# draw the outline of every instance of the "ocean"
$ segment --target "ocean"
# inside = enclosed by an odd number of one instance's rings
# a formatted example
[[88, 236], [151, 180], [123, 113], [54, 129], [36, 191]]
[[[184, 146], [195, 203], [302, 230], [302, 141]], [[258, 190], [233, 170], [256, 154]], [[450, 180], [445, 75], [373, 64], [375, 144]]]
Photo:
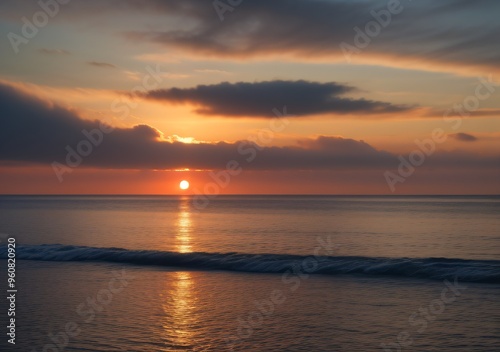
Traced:
[[[0, 251], [2, 288], [8, 289], [8, 257], [15, 255], [15, 345], [8, 342], [10, 328], [5, 328], [0, 350], [11, 351], [377, 351], [500, 351], [500, 196], [217, 196], [201, 210], [190, 196], [6, 196], [0, 196]], [[0, 315], [5, 327], [9, 325], [9, 299], [3, 299]]]

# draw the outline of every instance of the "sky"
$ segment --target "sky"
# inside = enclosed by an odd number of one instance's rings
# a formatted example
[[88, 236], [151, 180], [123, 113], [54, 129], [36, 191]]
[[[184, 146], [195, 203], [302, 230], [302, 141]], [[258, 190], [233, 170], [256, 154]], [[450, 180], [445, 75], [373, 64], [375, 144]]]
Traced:
[[[389, 1], [345, 0], [50, 0], [28, 1], [5, 0], [0, 3], [0, 194], [195, 194], [210, 197], [226, 194], [500, 194], [500, 188], [500, 2], [495, 0]], [[190, 189], [180, 190], [179, 181], [190, 181]]]

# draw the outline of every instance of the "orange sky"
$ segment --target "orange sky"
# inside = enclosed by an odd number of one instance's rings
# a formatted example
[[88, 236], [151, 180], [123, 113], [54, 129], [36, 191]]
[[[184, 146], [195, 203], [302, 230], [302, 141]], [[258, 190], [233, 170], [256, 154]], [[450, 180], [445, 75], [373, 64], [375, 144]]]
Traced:
[[[500, 27], [493, 11], [485, 11], [471, 3], [458, 8], [446, 0], [446, 12], [437, 12], [433, 3], [409, 4], [392, 13], [390, 22], [368, 40], [367, 46], [359, 46], [359, 29], [375, 19], [372, 12], [386, 11], [387, 3], [319, 2], [314, 8], [299, 0], [294, 8], [256, 2], [225, 13], [223, 21], [209, 3], [181, 6], [176, 2], [147, 1], [140, 9], [132, 5], [117, 9], [108, 1], [92, 3], [74, 0], [31, 38], [25, 37], [22, 19], [42, 10], [35, 4], [0, 5], [0, 26], [9, 39], [0, 43], [0, 99], [3, 109], [0, 151], [0, 193], [45, 194], [180, 194], [179, 182], [186, 178], [192, 185], [186, 193], [202, 192], [213, 181], [209, 174], [224, 171], [226, 163], [236, 160], [243, 169], [218, 191], [222, 194], [262, 193], [325, 194], [493, 194], [499, 193], [500, 143], [499, 52], [497, 43]], [[75, 149], [86, 137], [81, 131], [99, 126], [97, 120], [113, 127], [76, 168], [64, 163], [68, 147]], [[401, 170], [401, 159], [410, 160], [412, 153], [424, 153], [424, 161], [407, 177]], [[421, 141], [430, 140], [438, 129], [447, 139], [436, 143], [429, 155], [419, 147]], [[461, 35], [465, 18], [478, 29], [473, 44]], [[246, 139], [255, 143], [255, 161], [239, 151]], [[346, 43], [358, 49], [349, 59], [342, 50]], [[67, 168], [61, 183], [53, 163]], [[336, 6], [353, 14], [351, 23]], [[327, 11], [334, 14], [330, 20], [321, 15]], [[174, 172], [178, 168], [203, 171]]]

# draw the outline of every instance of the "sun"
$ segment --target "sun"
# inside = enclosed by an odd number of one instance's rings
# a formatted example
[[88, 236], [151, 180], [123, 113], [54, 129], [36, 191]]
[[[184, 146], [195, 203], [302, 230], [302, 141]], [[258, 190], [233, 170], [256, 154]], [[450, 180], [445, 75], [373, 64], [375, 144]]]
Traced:
[[179, 185], [180, 189], [185, 190], [187, 190], [188, 189], [190, 185], [188, 181], [184, 180], [182, 180]]

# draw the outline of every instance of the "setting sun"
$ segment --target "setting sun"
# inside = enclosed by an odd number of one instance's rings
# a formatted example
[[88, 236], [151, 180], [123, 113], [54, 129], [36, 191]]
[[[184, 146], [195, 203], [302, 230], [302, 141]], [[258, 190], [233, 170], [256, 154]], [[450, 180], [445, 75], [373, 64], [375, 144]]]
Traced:
[[500, 287], [500, 0], [276, 0], [272, 1], [202, 0], [0, 0], [0, 279], [7, 311], [0, 307], [0, 351], [84, 351], [371, 351], [500, 352], [500, 316], [500, 300], [492, 293]]

